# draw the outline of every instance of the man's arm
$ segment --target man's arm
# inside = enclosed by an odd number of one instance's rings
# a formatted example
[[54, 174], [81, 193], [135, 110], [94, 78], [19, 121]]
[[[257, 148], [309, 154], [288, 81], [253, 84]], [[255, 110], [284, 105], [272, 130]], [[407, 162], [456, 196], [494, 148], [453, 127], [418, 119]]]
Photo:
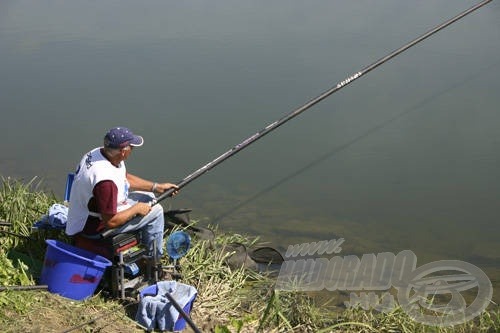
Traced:
[[107, 229], [112, 229], [120, 226], [124, 224], [135, 216], [140, 215], [144, 216], [148, 214], [151, 210], [151, 206], [147, 203], [139, 202], [125, 210], [122, 211], [115, 214], [108, 214], [102, 213], [101, 216], [102, 220], [105, 224]]
[[137, 215], [144, 215], [148, 214], [152, 207], [147, 203], [138, 203], [122, 211], [117, 212], [117, 186], [111, 181], [101, 181], [94, 188], [93, 193], [97, 207], [97, 211], [101, 214], [101, 218], [107, 229], [112, 229], [122, 225]]
[[[128, 173], [127, 174], [127, 179], [129, 183], [132, 190], [155, 192], [162, 193], [171, 188], [179, 188], [174, 184], [168, 182], [162, 183], [158, 183], [151, 181], [143, 179], [141, 177]], [[175, 195], [177, 191], [172, 194]]]

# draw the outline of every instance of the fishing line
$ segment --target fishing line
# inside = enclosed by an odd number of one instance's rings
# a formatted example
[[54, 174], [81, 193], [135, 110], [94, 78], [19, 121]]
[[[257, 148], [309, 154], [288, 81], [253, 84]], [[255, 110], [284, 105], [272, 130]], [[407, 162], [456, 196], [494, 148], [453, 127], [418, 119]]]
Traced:
[[458, 82], [451, 85], [441, 91], [437, 92], [426, 98], [404, 111], [395, 115], [379, 124], [370, 128], [363, 133], [348, 141], [328, 151], [307, 164], [256, 193], [225, 212], [213, 218], [211, 222], [216, 224], [226, 217], [243, 207], [249, 204], [260, 197], [270, 192], [279, 186], [302, 174], [310, 169], [319, 165], [337, 154], [345, 151], [357, 143], [363, 140], [409, 114], [421, 109], [426, 105], [436, 99], [458, 88], [462, 87], [476, 79], [483, 76], [484, 72], [491, 73], [493, 68], [499, 65], [499, 61], [481, 69], [474, 74], [467, 77]]
[[[261, 130], [243, 141], [205, 165], [187, 176], [176, 184], [180, 189], [199, 177], [216, 166], [248, 146], [277, 128], [328, 97], [381, 65], [391, 59], [448, 26], [464, 17], [492, 1], [493, 0], [485, 0], [475, 5], [446, 21], [440, 24], [413, 40], [383, 57], [341, 81], [331, 88], [305, 104], [279, 119], [271, 123]], [[176, 189], [171, 188], [153, 200], [152, 204], [156, 204], [165, 199], [171, 196]]]

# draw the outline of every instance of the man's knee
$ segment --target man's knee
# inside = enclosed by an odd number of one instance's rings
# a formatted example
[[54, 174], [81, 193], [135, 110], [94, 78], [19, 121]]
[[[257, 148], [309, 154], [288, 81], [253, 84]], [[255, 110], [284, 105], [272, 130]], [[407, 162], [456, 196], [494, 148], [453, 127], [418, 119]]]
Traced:
[[163, 214], [164, 210], [162, 206], [158, 204], [153, 206], [152, 207], [150, 214], [159, 215], [163, 217]]

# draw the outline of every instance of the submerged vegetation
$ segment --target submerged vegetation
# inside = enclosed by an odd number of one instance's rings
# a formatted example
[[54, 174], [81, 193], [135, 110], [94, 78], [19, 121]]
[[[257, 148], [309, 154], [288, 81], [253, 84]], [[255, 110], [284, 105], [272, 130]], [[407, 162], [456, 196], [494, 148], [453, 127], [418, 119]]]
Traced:
[[[225, 264], [228, 253], [222, 250], [224, 245], [235, 241], [249, 246], [257, 241], [240, 235], [229, 235], [216, 230], [215, 240], [195, 240], [187, 256], [181, 259], [183, 277], [182, 282], [195, 286], [199, 293], [191, 314], [194, 321], [203, 332], [282, 332], [286, 331], [301, 332], [496, 332], [500, 330], [500, 313], [497, 305], [492, 305], [489, 310], [468, 323], [446, 328], [424, 326], [414, 321], [399, 307], [388, 313], [367, 311], [360, 308], [333, 311], [306, 292], [275, 291], [273, 278], [243, 268], [232, 268]], [[4, 332], [36, 331], [45, 332], [68, 332], [73, 331], [96, 332], [133, 332], [142, 330], [133, 320], [135, 303], [127, 304], [106, 298], [100, 293], [82, 302], [73, 301], [41, 290], [30, 290], [29, 286], [35, 286], [40, 273], [45, 250], [45, 238], [56, 238], [65, 240], [61, 232], [48, 235], [32, 232], [31, 227], [57, 198], [40, 190], [35, 180], [25, 183], [7, 178], [1, 178], [0, 199], [0, 283], [3, 287], [0, 293], [0, 324]], [[5, 286], [28, 286], [27, 290], [13, 290]]]

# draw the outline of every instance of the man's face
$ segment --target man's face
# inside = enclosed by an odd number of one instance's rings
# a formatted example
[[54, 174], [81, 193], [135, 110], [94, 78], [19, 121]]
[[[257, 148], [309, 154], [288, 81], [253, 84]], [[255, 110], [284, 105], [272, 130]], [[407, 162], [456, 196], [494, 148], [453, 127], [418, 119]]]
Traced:
[[133, 148], [133, 146], [128, 146], [121, 149], [122, 156], [122, 160], [126, 160], [130, 155]]

